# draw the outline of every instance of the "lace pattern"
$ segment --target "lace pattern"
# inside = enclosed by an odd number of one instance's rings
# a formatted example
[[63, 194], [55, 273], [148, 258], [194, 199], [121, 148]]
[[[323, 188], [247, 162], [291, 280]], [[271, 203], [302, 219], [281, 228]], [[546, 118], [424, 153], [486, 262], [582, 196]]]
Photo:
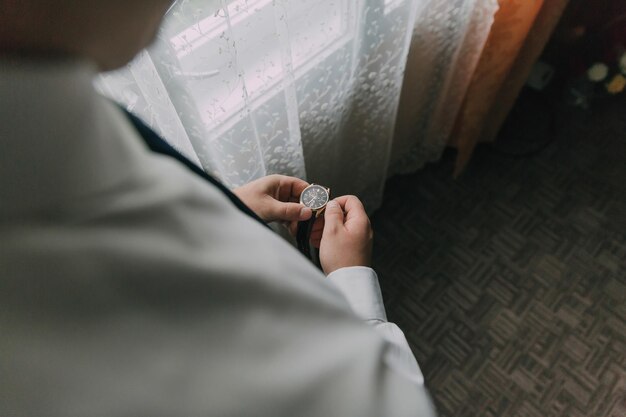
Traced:
[[439, 157], [446, 142], [497, 9], [497, 0], [256, 0], [179, 0], [169, 13], [156, 43], [121, 71], [103, 75], [97, 86], [105, 93], [139, 115], [182, 152], [232, 188], [273, 172], [290, 175], [331, 186], [334, 195], [357, 194], [371, 211], [380, 205], [385, 179], [392, 174], [412, 171]]

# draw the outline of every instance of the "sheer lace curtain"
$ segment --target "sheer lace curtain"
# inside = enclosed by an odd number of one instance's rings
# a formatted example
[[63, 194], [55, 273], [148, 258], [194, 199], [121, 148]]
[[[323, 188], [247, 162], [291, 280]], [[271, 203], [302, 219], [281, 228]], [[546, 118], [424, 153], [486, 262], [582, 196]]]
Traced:
[[[233, 188], [268, 174], [279, 173], [330, 186], [334, 195], [357, 194], [371, 211], [380, 205], [385, 180], [390, 174], [419, 168], [425, 161], [438, 158], [444, 146], [497, 8], [495, 0], [179, 0], [169, 11], [156, 43], [122, 70], [102, 75], [97, 88], [143, 118], [186, 156]], [[396, 129], [401, 90], [403, 98]]]

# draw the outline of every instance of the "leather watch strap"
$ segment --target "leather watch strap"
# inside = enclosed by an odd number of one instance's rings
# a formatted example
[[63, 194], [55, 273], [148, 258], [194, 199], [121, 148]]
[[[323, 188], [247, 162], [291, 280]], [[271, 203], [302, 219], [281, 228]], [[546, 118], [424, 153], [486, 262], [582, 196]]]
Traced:
[[300, 221], [297, 228], [296, 239], [298, 248], [307, 258], [311, 259], [310, 238], [313, 226], [315, 222], [316, 217], [314, 214], [309, 220], [305, 221]]

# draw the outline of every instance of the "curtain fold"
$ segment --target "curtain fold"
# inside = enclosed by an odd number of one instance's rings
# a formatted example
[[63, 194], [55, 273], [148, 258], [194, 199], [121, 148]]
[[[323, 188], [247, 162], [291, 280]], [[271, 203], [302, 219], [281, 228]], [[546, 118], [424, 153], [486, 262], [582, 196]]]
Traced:
[[485, 0], [459, 1], [435, 1], [420, 13], [414, 29], [404, 80], [393, 146], [392, 160], [394, 164], [391, 174], [401, 174], [413, 172], [428, 162], [437, 161], [448, 142], [453, 129], [455, 120], [474, 74], [492, 26], [498, 7], [497, 0]]
[[499, 8], [483, 52], [470, 84], [466, 91], [462, 106], [458, 114], [450, 140], [450, 144], [458, 148], [455, 176], [460, 174], [468, 162], [477, 143], [493, 141], [512, 107], [532, 68], [541, 53], [568, 3], [568, 0], [499, 0]]
[[220, 0], [179, 0], [169, 13], [156, 43], [123, 70], [103, 75], [98, 88], [140, 116], [192, 160], [232, 188], [268, 174], [278, 173], [302, 178], [331, 187], [334, 195], [357, 194], [371, 212], [381, 204], [385, 180], [391, 174], [414, 170], [441, 153], [478, 61], [498, 6], [496, 0]]
[[502, 85], [495, 99], [496, 105], [492, 107], [491, 112], [479, 141], [489, 142], [494, 140], [514, 104], [518, 94], [526, 82], [534, 64], [539, 58], [556, 27], [570, 0], [551, 0], [544, 3], [535, 20], [514, 62], [511, 70]]

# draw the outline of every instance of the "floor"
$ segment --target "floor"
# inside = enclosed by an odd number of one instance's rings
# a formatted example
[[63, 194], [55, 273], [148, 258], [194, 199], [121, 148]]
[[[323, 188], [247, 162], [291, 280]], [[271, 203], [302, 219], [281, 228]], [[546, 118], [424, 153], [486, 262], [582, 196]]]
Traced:
[[467, 171], [457, 180], [451, 177], [454, 152], [446, 152], [441, 161], [412, 175], [393, 178], [388, 183], [384, 206], [372, 217], [375, 233], [375, 267], [379, 274], [390, 320], [396, 322], [404, 331], [419, 362], [441, 417], [489, 416], [500, 417], [626, 417], [626, 99], [599, 103], [589, 111], [560, 108], [548, 111], [529, 100], [526, 109], [518, 107], [496, 145], [479, 147]]

